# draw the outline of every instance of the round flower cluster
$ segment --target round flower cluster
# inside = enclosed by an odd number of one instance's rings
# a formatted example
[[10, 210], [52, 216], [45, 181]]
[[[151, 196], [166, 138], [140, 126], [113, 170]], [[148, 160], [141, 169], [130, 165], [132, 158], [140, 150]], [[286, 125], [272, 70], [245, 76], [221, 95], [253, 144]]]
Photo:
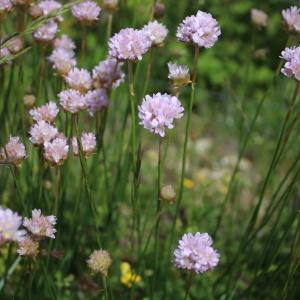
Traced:
[[282, 50], [281, 56], [286, 62], [281, 70], [281, 71], [285, 76], [289, 77], [293, 77], [298, 81], [300, 81], [300, 46], [296, 47], [290, 48], [286, 48], [283, 52]]
[[300, 8], [296, 7], [297, 6], [293, 6], [289, 8], [282, 11], [282, 16], [284, 20], [288, 30], [291, 32], [298, 33], [300, 33]]
[[180, 102], [177, 97], [166, 94], [157, 93], [151, 96], [147, 95], [143, 100], [143, 103], [139, 107], [139, 112], [140, 124], [150, 131], [160, 135], [161, 137], [165, 137], [165, 129], [167, 128], [171, 129], [174, 127], [173, 123], [174, 119], [178, 119], [182, 118], [184, 110]]
[[93, 1], [88, 0], [72, 6], [71, 11], [73, 16], [78, 20], [84, 24], [90, 24], [95, 21], [99, 19], [100, 11], [101, 13], [101, 8]]
[[90, 91], [85, 95], [85, 99], [88, 111], [91, 116], [94, 116], [94, 114], [100, 111], [105, 107], [107, 107], [108, 103], [107, 93], [105, 89], [98, 89]]
[[[61, 3], [57, 2], [59, 1], [51, 0], [44, 0], [40, 2], [39, 2], [37, 6], [37, 7], [41, 9], [42, 13], [43, 16], [47, 16], [51, 13], [52, 13], [58, 10], [62, 7]], [[63, 21], [63, 17], [62, 16], [59, 16], [55, 17], [55, 19], [56, 21], [61, 22]]]
[[268, 20], [268, 16], [264, 11], [253, 8], [252, 10], [251, 8], [251, 19], [252, 23], [258, 27], [266, 27], [267, 25]]
[[71, 112], [69, 113], [75, 114], [82, 110], [86, 109], [87, 105], [85, 96], [83, 95], [78, 91], [73, 89], [68, 89], [70, 90], [65, 90], [59, 93], [58, 95], [60, 103], [60, 104], [66, 112]]
[[39, 254], [39, 242], [36, 240], [35, 240], [29, 236], [26, 236], [24, 239], [19, 242], [19, 249], [18, 247], [17, 252], [20, 256], [24, 256], [35, 257]]
[[87, 261], [88, 266], [92, 271], [96, 273], [100, 273], [105, 276], [107, 276], [108, 270], [112, 263], [112, 260], [110, 254], [105, 250], [99, 249], [101, 250], [96, 250], [92, 253]]
[[151, 44], [151, 46], [157, 47], [162, 45], [168, 33], [168, 30], [163, 24], [159, 23], [155, 20], [156, 21], [150, 22], [141, 29], [144, 31], [149, 40]]
[[186, 43], [190, 43], [198, 46], [199, 47], [210, 48], [216, 43], [221, 32], [218, 22], [213, 18], [211, 14], [202, 11], [198, 11], [196, 15], [193, 15], [185, 18], [182, 23], [178, 26], [176, 37], [181, 41]]
[[24, 144], [21, 142], [19, 137], [13, 137], [11, 136], [8, 143], [2, 148], [0, 150], [0, 159], [3, 160], [7, 161], [16, 165], [19, 165], [26, 157], [26, 150]]
[[172, 82], [172, 86], [176, 89], [178, 89], [190, 83], [190, 76], [188, 67], [184, 65], [179, 65], [175, 63], [169, 62], [168, 65], [169, 72], [168, 77], [171, 81]]
[[36, 122], [44, 120], [45, 122], [52, 123], [54, 122], [59, 111], [57, 104], [51, 101], [50, 102], [40, 107], [34, 108], [29, 111], [30, 116], [36, 121]]
[[54, 41], [54, 47], [57, 48], [61, 48], [66, 50], [73, 51], [73, 54], [76, 48], [75, 43], [72, 41], [73, 40], [66, 35], [64, 33], [60, 38], [56, 38]]
[[82, 93], [83, 93], [90, 89], [92, 85], [92, 81], [90, 73], [87, 70], [83, 69], [73, 68], [65, 77], [65, 79], [68, 85], [73, 89], [77, 90]]
[[178, 248], [174, 252], [174, 263], [177, 268], [190, 270], [196, 272], [197, 274], [206, 272], [214, 268], [218, 265], [220, 257], [219, 253], [211, 247], [213, 241], [210, 236], [206, 233], [199, 233], [199, 232], [194, 235], [190, 233], [184, 234], [182, 238], [179, 242]]
[[94, 68], [92, 72], [92, 76], [94, 85], [97, 88], [114, 89], [116, 88], [124, 81], [125, 75], [121, 68], [123, 63], [119, 63], [116, 59], [111, 59], [109, 58], [103, 61], [102, 61], [95, 67]]
[[56, 128], [50, 124], [43, 120], [42, 120], [40, 121], [39, 121], [30, 128], [29, 133], [30, 137], [29, 139], [33, 144], [38, 145], [42, 145], [45, 143], [49, 142], [57, 136], [58, 132], [57, 128]]
[[[83, 132], [81, 136], [81, 142], [83, 153], [86, 158], [88, 157], [96, 151], [96, 146], [97, 146], [96, 142], [96, 138], [94, 133], [87, 133]], [[72, 139], [72, 148], [74, 155], [78, 155], [79, 153], [78, 145], [76, 136], [75, 138], [74, 136]]]
[[0, 17], [4, 15], [8, 12], [13, 8], [13, 5], [11, 1], [9, 0], [0, 0]]
[[69, 146], [68, 146], [66, 137], [64, 135], [60, 134], [60, 135], [51, 141], [44, 144], [44, 158], [51, 163], [55, 165], [62, 165], [65, 160], [66, 160], [68, 156]]
[[58, 30], [58, 26], [56, 22], [55, 21], [51, 21], [41, 26], [33, 32], [33, 36], [36, 41], [40, 43], [45, 44], [49, 43], [56, 38], [55, 37], [55, 36]]
[[138, 30], [131, 28], [127, 28], [120, 31], [120, 32], [115, 34], [114, 36], [110, 38], [109, 43], [109, 56], [118, 60], [141, 60], [143, 55], [148, 51], [151, 46], [151, 42], [143, 30]]

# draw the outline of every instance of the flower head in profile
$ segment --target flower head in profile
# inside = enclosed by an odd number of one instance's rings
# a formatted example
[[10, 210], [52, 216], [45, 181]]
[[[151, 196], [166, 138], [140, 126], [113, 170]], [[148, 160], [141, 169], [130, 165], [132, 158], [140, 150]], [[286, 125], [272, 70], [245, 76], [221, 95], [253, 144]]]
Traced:
[[[51, 13], [55, 12], [55, 11], [60, 9], [63, 6], [58, 1], [52, 0], [42, 0], [44, 1], [40, 1], [37, 6], [42, 10], [42, 14], [43, 16], [47, 16]], [[56, 19], [55, 20], [59, 22], [63, 21], [63, 17], [62, 16], [58, 16], [54, 18]]]
[[213, 241], [210, 236], [206, 233], [199, 233], [199, 232], [194, 235], [190, 233], [184, 234], [182, 238], [179, 242], [178, 248], [174, 252], [174, 263], [177, 268], [193, 271], [198, 274], [206, 272], [213, 269], [218, 265], [220, 257], [219, 253], [211, 247]]
[[56, 38], [54, 41], [54, 47], [57, 48], [61, 48], [66, 50], [73, 51], [76, 49], [75, 43], [73, 42], [71, 38], [64, 34], [59, 38]]
[[59, 93], [58, 95], [60, 103], [64, 110], [73, 114], [75, 114], [81, 111], [82, 110], [86, 109], [87, 105], [85, 96], [80, 93], [79, 91], [71, 89], [67, 90], [65, 90]]
[[19, 165], [26, 157], [26, 150], [24, 144], [21, 142], [19, 137], [13, 137], [11, 136], [8, 143], [2, 148], [0, 150], [0, 159], [6, 160], [16, 165]]
[[291, 32], [298, 33], [300, 33], [300, 8], [296, 7], [297, 6], [293, 6], [287, 9], [283, 10], [282, 11], [282, 16], [284, 20], [288, 30]]
[[108, 100], [107, 93], [105, 89], [95, 89], [97, 90], [89, 91], [85, 96], [85, 100], [87, 105], [87, 109], [90, 115], [93, 116], [94, 116], [95, 113], [100, 111], [108, 105]]
[[150, 41], [151, 45], [154, 46], [161, 46], [163, 43], [168, 33], [168, 29], [162, 24], [158, 22], [156, 20], [151, 22], [150, 22], [144, 26], [142, 30], [143, 30]]
[[258, 27], [266, 27], [268, 22], [268, 16], [264, 11], [257, 9], [253, 8], [252, 10], [251, 8], [251, 19], [252, 23]]
[[92, 74], [93, 81], [96, 88], [114, 89], [116, 88], [124, 81], [125, 75], [123, 71], [122, 70], [122, 66], [123, 64], [114, 59], [109, 58], [103, 61], [102, 61], [93, 69]]
[[90, 24], [93, 22], [98, 20], [100, 15], [101, 9], [97, 4], [96, 2], [88, 0], [72, 6], [71, 10], [72, 14], [76, 19], [85, 24]]
[[79, 91], [82, 93], [83, 93], [90, 89], [92, 85], [92, 81], [90, 73], [86, 70], [85, 69], [73, 68], [73, 69], [69, 71], [69, 72], [65, 77], [65, 79], [67, 83], [71, 88]]
[[175, 89], [178, 89], [190, 83], [190, 76], [188, 67], [184, 65], [179, 65], [175, 63], [171, 62], [169, 62], [168, 65], [169, 72], [168, 77], [171, 81], [172, 85]]
[[60, 135], [50, 142], [45, 143], [44, 146], [44, 158], [52, 164], [57, 166], [62, 165], [65, 160], [66, 160], [68, 156], [69, 146], [68, 146], [66, 137], [64, 135], [60, 134]]
[[[96, 141], [96, 137], [94, 133], [89, 133], [83, 132], [81, 138], [81, 142], [83, 153], [86, 158], [88, 157], [96, 151], [96, 145], [97, 147]], [[72, 139], [72, 149], [74, 154], [77, 155], [79, 154], [77, 139], [78, 138], [74, 137]]]
[[43, 120], [39, 121], [30, 128], [29, 133], [30, 137], [29, 139], [33, 144], [38, 145], [42, 145], [47, 142], [49, 142], [57, 136], [58, 132], [57, 128], [56, 128]]
[[27, 229], [34, 237], [37, 240], [48, 237], [54, 239], [55, 237], [56, 230], [54, 227], [56, 223], [56, 217], [52, 215], [48, 216], [43, 216], [40, 209], [35, 209], [33, 210], [32, 211], [32, 216], [31, 218], [27, 218], [25, 217], [23, 222], [23, 226], [27, 228]]
[[8, 12], [13, 8], [13, 5], [11, 0], [0, 0], [0, 18]]
[[109, 43], [109, 56], [118, 60], [130, 60], [134, 61], [137, 60], [141, 60], [143, 55], [148, 51], [151, 46], [151, 43], [143, 30], [138, 30], [131, 28], [127, 28], [120, 31], [120, 32], [115, 34], [114, 36], [110, 38]]
[[95, 273], [100, 273], [105, 276], [107, 276], [108, 270], [112, 263], [112, 260], [110, 254], [105, 250], [99, 249], [101, 250], [96, 250], [92, 253], [87, 261], [87, 264], [90, 269]]
[[7, 208], [4, 208], [0, 206], [0, 246], [5, 243], [10, 241], [17, 242], [22, 240], [23, 239], [26, 232], [23, 230], [19, 230], [19, 226], [20, 227], [22, 223], [22, 219], [18, 214]]
[[281, 53], [281, 57], [286, 61], [283, 68], [282, 67], [281, 71], [285, 76], [289, 77], [293, 77], [298, 81], [300, 81], [300, 46], [297, 47], [287, 48]]
[[42, 25], [37, 29], [33, 32], [33, 36], [36, 41], [41, 43], [44, 44], [50, 43], [51, 41], [55, 39], [56, 34], [58, 30], [58, 26], [56, 22], [55, 21], [51, 21], [47, 23], [46, 23], [43, 25]]
[[57, 104], [51, 101], [44, 105], [36, 108], [31, 109], [29, 112], [30, 115], [36, 122], [44, 120], [45, 121], [49, 123], [53, 123], [54, 122], [59, 111]]
[[218, 38], [221, 33], [220, 27], [217, 21], [213, 18], [211, 14], [202, 11], [198, 11], [196, 15], [189, 16], [184, 19], [177, 29], [177, 33], [176, 35], [179, 40], [186, 43], [190, 43], [198, 46], [199, 47], [210, 48], [217, 42]]
[[17, 244], [19, 244], [19, 249], [18, 247], [17, 252], [20, 256], [35, 257], [39, 254], [39, 242], [33, 239], [29, 236], [27, 236]]
[[139, 112], [140, 124], [150, 131], [160, 135], [161, 137], [165, 137], [165, 129], [167, 128], [171, 129], [174, 127], [173, 123], [175, 119], [180, 119], [183, 115], [184, 109], [181, 104], [177, 97], [166, 94], [157, 93], [151, 96], [147, 95], [144, 99], [142, 104], [139, 107]]
[[118, 0], [103, 0], [103, 7], [111, 13], [117, 10], [118, 8]]
[[55, 48], [51, 54], [48, 59], [52, 63], [53, 69], [55, 69], [59, 75], [64, 76], [68, 74], [76, 65], [76, 61], [74, 57], [74, 54], [72, 50], [68, 50], [64, 48]]

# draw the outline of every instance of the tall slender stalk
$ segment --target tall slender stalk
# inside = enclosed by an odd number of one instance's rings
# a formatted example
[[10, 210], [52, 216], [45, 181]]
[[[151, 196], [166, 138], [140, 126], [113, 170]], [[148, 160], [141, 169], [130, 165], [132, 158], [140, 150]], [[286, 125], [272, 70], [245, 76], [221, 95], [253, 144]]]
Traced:
[[190, 271], [188, 275], [187, 285], [185, 295], [184, 300], [187, 300], [190, 293], [190, 292], [192, 285], [193, 277], [193, 273]]
[[112, 32], [112, 27], [113, 17], [113, 13], [111, 12], [109, 12], [108, 17], [107, 33], [107, 42], [111, 36]]

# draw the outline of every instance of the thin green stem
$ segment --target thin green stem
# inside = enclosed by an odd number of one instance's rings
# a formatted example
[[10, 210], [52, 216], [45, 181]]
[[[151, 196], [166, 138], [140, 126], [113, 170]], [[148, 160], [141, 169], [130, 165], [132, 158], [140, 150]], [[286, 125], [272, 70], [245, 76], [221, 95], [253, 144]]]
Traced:
[[193, 278], [193, 274], [190, 270], [188, 277], [186, 290], [184, 300], [187, 300], [190, 293], [190, 292], [192, 285]]

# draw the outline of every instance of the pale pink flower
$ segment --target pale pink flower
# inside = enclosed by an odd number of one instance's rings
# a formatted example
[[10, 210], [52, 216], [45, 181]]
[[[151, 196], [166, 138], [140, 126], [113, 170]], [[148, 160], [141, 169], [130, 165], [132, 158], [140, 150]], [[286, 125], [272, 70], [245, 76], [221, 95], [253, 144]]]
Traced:
[[[96, 145], [97, 147], [96, 141], [96, 137], [94, 133], [89, 133], [83, 132], [81, 136], [81, 142], [83, 153], [85, 157], [89, 157], [90, 155], [96, 151]], [[72, 139], [72, 148], [74, 155], [78, 155], [79, 153], [78, 145], [76, 136], [75, 138], [74, 136]]]
[[59, 75], [64, 76], [68, 74], [76, 65], [76, 61], [74, 57], [74, 54], [72, 50], [67, 50], [64, 48], [55, 48], [51, 54], [48, 59], [52, 63], [53, 69], [55, 69]]
[[98, 20], [101, 10], [101, 8], [93, 1], [88, 0], [78, 4], [72, 6], [71, 10], [72, 14], [75, 18], [81, 22], [86, 23], [90, 23]]
[[196, 272], [197, 274], [206, 272], [213, 269], [218, 265], [220, 257], [219, 253], [211, 247], [213, 241], [210, 236], [206, 233], [199, 233], [199, 232], [194, 235], [190, 233], [184, 234], [182, 238], [179, 242], [178, 248], [174, 252], [174, 263], [177, 268], [184, 269]]
[[105, 276], [107, 276], [108, 270], [112, 263], [112, 260], [110, 255], [108, 251], [100, 249], [101, 250], [96, 250], [92, 253], [87, 261], [87, 264], [90, 269], [94, 272], [96, 273], [100, 273]]
[[71, 38], [64, 34], [59, 38], [56, 38], [54, 42], [54, 47], [57, 48], [62, 48], [66, 50], [74, 51], [76, 48], [75, 44], [72, 40]]
[[95, 67], [94, 68], [92, 72], [92, 76], [94, 84], [97, 88], [114, 89], [116, 88], [124, 81], [125, 75], [121, 68], [123, 64], [114, 59], [109, 58], [103, 61], [102, 61]]
[[40, 26], [38, 29], [33, 32], [33, 36], [35, 40], [41, 43], [48, 43], [55, 39], [55, 36], [58, 30], [58, 26], [56, 22], [55, 21], [52, 21]]
[[21, 226], [22, 222], [22, 218], [18, 214], [7, 208], [4, 208], [0, 206], [0, 246], [7, 242], [14, 241], [12, 242], [17, 242], [23, 239], [26, 232], [23, 230], [19, 230], [20, 225]]
[[285, 76], [289, 77], [293, 77], [298, 81], [300, 81], [300, 46], [297, 47], [287, 48], [281, 53], [281, 57], [286, 61], [283, 68], [282, 67], [281, 71]]
[[77, 90], [81, 92], [85, 92], [90, 89], [92, 85], [92, 81], [90, 73], [87, 70], [83, 69], [73, 68], [65, 77], [65, 79], [68, 85], [73, 89]]
[[289, 8], [288, 9], [282, 10], [282, 16], [284, 20], [289, 31], [297, 33], [300, 33], [300, 8], [296, 7], [297, 6], [293, 6]]
[[168, 65], [169, 72], [168, 77], [171, 80], [172, 84], [175, 88], [179, 88], [186, 85], [190, 82], [190, 76], [188, 67], [184, 65], [179, 65], [175, 63], [169, 62]]
[[68, 146], [66, 137], [61, 134], [60, 135], [50, 142], [45, 143], [44, 146], [44, 158], [52, 164], [55, 165], [62, 165], [65, 160], [66, 160], [68, 156], [69, 146]]
[[118, 60], [141, 60], [143, 55], [148, 51], [151, 46], [151, 43], [143, 30], [138, 30], [130, 28], [126, 28], [121, 30], [120, 32], [115, 34], [114, 36], [110, 38], [109, 43], [109, 56]]
[[168, 29], [162, 24], [155, 20], [151, 22], [150, 22], [144, 26], [142, 30], [143, 30], [150, 41], [151, 45], [154, 46], [161, 46], [163, 43], [168, 33]]
[[0, 150], [0, 159], [8, 160], [10, 162], [16, 164], [14, 165], [19, 165], [26, 157], [27, 156], [25, 147], [23, 143], [21, 142], [19, 137], [14, 137], [10, 136], [9, 142]]
[[194, 44], [200, 47], [210, 48], [216, 43], [221, 32], [218, 22], [213, 18], [211, 14], [202, 11], [198, 11], [196, 15], [193, 15], [185, 18], [182, 23], [178, 27], [176, 36], [182, 42]]
[[[38, 5], [39, 8], [41, 9], [44, 16], [48, 16], [49, 14], [54, 12], [62, 7], [61, 3], [58, 2], [53, 0], [42, 0]], [[61, 22], [63, 21], [63, 17], [62, 16], [59, 16], [55, 17], [55, 19], [56, 21]]]
[[0, 17], [10, 11], [13, 7], [13, 5], [11, 1], [9, 0], [0, 0]]
[[51, 101], [44, 105], [36, 108], [31, 109], [29, 112], [30, 116], [37, 122], [43, 120], [49, 123], [53, 123], [54, 122], [59, 111], [57, 104]]
[[57, 136], [58, 132], [57, 128], [56, 128], [43, 120], [39, 121], [30, 128], [29, 133], [30, 137], [29, 139], [33, 144], [37, 145], [41, 145], [47, 142], [49, 142]]
[[177, 97], [166, 94], [157, 93], [151, 96], [146, 95], [142, 103], [139, 107], [139, 112], [140, 124], [142, 125], [151, 132], [158, 134], [162, 137], [164, 137], [166, 128], [172, 129], [174, 127], [173, 123], [175, 119], [180, 119], [183, 115], [184, 109], [181, 104]]
[[56, 228], [55, 230], [54, 226], [56, 223], [56, 218], [54, 215], [46, 216], [42, 215], [40, 209], [35, 209], [33, 210], [32, 211], [32, 217], [30, 218], [25, 217], [23, 222], [23, 226], [26, 227], [29, 232], [33, 235], [35, 239], [41, 239], [47, 237], [54, 239], [55, 238]]
[[[7, 56], [11, 55], [11, 53], [8, 48], [5, 47], [5, 48], [0, 49], [0, 59], [2, 59], [6, 57], [7, 57], [8, 60], [8, 57]], [[11, 63], [10, 61], [9, 63]]]
[[79, 92], [75, 90], [71, 89], [67, 90], [65, 90], [59, 93], [58, 95], [60, 103], [64, 110], [73, 114], [75, 114], [82, 110], [86, 109], [87, 105], [85, 96], [83, 95]]
[[29, 236], [26, 236], [23, 240], [19, 242], [19, 247], [17, 250], [17, 252], [20, 256], [35, 257], [39, 254], [39, 242], [33, 239]]
[[95, 89], [97, 90], [90, 91], [85, 95], [85, 99], [87, 104], [87, 109], [90, 115], [92, 116], [97, 112], [101, 111], [104, 107], [107, 107], [108, 103], [107, 93], [105, 89]]
[[253, 24], [259, 27], [266, 27], [268, 22], [268, 16], [264, 11], [257, 9], [253, 8], [252, 10], [251, 8], [251, 20]]

